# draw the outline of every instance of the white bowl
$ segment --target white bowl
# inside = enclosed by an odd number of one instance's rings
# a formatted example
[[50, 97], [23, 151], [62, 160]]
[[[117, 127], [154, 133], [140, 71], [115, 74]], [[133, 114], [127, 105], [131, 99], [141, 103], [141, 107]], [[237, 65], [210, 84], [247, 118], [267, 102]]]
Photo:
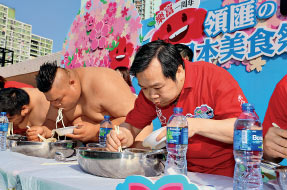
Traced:
[[76, 126], [70, 126], [68, 127], [55, 129], [56, 133], [60, 136], [63, 136], [67, 134], [72, 134], [75, 127], [76, 129]]
[[143, 146], [152, 148], [153, 149], [160, 149], [166, 146], [166, 136], [161, 139], [160, 141], [156, 141], [157, 136], [164, 130], [166, 130], [166, 127], [160, 127], [162, 128], [155, 130], [157, 131], [153, 131], [150, 135], [146, 137], [142, 144], [143, 144]]

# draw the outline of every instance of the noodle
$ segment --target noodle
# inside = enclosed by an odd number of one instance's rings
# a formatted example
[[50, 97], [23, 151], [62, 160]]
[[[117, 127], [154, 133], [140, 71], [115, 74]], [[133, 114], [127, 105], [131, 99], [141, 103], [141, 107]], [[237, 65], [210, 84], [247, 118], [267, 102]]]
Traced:
[[[56, 129], [58, 129], [58, 123], [61, 122], [62, 122], [63, 129], [64, 127], [65, 129], [65, 125], [63, 119], [63, 113], [62, 115], [63, 108], [59, 108], [58, 110], [58, 114], [56, 120]], [[52, 137], [50, 138], [53, 138], [55, 134], [55, 133], [56, 132], [54, 128], [52, 131]], [[61, 140], [59, 138], [59, 134], [58, 136], [58, 140]], [[66, 141], [66, 137], [65, 135], [65, 139]]]

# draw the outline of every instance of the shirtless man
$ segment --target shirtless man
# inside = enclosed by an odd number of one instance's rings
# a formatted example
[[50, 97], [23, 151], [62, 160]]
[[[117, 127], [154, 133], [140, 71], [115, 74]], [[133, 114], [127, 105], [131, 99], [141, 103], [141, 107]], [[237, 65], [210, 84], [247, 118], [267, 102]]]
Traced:
[[[65, 136], [85, 142], [93, 142], [98, 140], [99, 123], [104, 119], [104, 115], [110, 115], [113, 125], [118, 125], [124, 121], [127, 114], [133, 107], [136, 97], [131, 91], [129, 87], [122, 77], [112, 69], [96, 67], [69, 69], [58, 68], [55, 62], [53, 63], [46, 63], [40, 67], [40, 71], [36, 77], [37, 87], [39, 90], [43, 92], [47, 100], [51, 102], [51, 105], [57, 108], [63, 108], [63, 116], [68, 120], [68, 124], [71, 125], [78, 126], [73, 133]], [[51, 136], [51, 132], [45, 135], [46, 138]]]
[[[13, 122], [14, 133], [23, 134], [27, 131], [28, 136], [28, 140], [35, 141], [39, 141], [37, 134], [34, 128], [40, 128], [40, 133], [46, 135], [46, 128], [52, 128], [55, 124], [55, 119], [57, 116], [57, 110], [49, 105], [50, 104], [46, 99], [43, 93], [41, 93], [38, 89], [32, 88], [26, 88], [22, 89], [14, 88], [5, 88], [0, 91], [0, 111], [3, 111], [7, 113], [8, 118], [10, 122]], [[28, 126], [32, 127], [28, 131], [26, 127]]]

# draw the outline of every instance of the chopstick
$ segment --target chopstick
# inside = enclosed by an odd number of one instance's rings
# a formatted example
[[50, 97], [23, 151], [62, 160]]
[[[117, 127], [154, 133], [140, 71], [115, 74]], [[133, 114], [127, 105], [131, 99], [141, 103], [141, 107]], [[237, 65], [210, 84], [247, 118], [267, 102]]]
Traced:
[[272, 123], [273, 127], [280, 128], [280, 126], [279, 126], [275, 123], [274, 122]]
[[[120, 131], [119, 130], [119, 126], [115, 125], [115, 130], [118, 135]], [[120, 145], [118, 148], [118, 152], [122, 152], [122, 147]]]
[[[47, 139], [42, 136], [43, 135], [38, 134], [37, 135], [43, 142], [47, 142]], [[30, 129], [30, 126], [26, 126], [26, 128]]]

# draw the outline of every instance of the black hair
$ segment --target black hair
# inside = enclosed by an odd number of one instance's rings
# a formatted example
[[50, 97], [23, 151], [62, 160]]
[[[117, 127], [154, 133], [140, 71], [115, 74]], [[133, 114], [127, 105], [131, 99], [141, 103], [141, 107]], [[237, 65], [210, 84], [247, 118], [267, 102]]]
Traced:
[[188, 60], [191, 61], [192, 61], [193, 57], [193, 52], [187, 45], [181, 44], [175, 44], [175, 46], [179, 52], [181, 54], [182, 58], [188, 57]]
[[130, 79], [129, 71], [127, 67], [118, 67], [114, 70], [119, 70], [122, 75], [122, 76], [126, 82], [130, 87], [132, 86], [131, 77]]
[[0, 76], [0, 89], [4, 88], [6, 81], [4, 77]]
[[40, 69], [37, 75], [36, 74], [36, 78], [37, 88], [42, 92], [48, 92], [52, 87], [52, 85], [54, 81], [58, 67], [56, 61], [55, 61], [51, 63], [49, 62], [47, 62], [40, 66]]
[[142, 72], [143, 71], [148, 67], [151, 62], [153, 58], [157, 58], [162, 66], [162, 70], [163, 74], [166, 78], [171, 78], [174, 82], [176, 79], [176, 74], [179, 65], [182, 65], [184, 69], [184, 64], [183, 60], [181, 56], [177, 50], [174, 45], [165, 42], [161, 40], [155, 40], [157, 41], [150, 42], [140, 47], [138, 51], [135, 56], [134, 60], [130, 69], [130, 74], [134, 76], [138, 73]]
[[6, 112], [9, 116], [13, 116], [17, 114], [20, 114], [23, 106], [25, 105], [29, 105], [30, 101], [29, 95], [28, 95], [26, 91], [23, 90], [18, 88], [5, 88], [0, 90], [0, 112]]

